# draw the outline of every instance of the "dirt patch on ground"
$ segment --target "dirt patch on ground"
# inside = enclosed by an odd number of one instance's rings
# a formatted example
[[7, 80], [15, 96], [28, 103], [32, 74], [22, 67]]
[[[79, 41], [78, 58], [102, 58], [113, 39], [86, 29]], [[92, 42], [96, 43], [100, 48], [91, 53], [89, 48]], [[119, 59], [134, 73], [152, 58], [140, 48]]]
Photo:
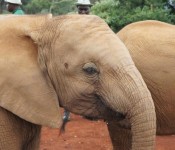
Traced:
[[[42, 131], [40, 150], [112, 150], [112, 147], [107, 129], [105, 122], [101, 121], [89, 121], [85, 119], [84, 119], [80, 116], [78, 116], [71, 114], [71, 121], [67, 124], [66, 128], [66, 132], [63, 134], [59, 135], [59, 130], [57, 129], [43, 128]], [[157, 137], [156, 146], [156, 150], [175, 150], [175, 136], [165, 136], [161, 137], [159, 136]]]

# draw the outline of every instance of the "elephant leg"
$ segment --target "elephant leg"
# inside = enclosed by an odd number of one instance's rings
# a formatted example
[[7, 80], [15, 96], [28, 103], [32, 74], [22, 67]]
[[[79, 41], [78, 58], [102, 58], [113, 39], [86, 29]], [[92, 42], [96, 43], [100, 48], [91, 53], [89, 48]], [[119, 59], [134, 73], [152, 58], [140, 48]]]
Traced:
[[5, 150], [34, 150], [39, 149], [39, 140], [41, 127], [28, 122], [16, 116], [10, 112], [0, 107], [0, 149]]
[[109, 121], [107, 124], [108, 129], [110, 137], [112, 142], [113, 148], [115, 150], [130, 150], [131, 148], [131, 142], [132, 138], [131, 135], [131, 131], [129, 129], [121, 128], [119, 124], [119, 122], [115, 121]]
[[22, 125], [23, 131], [23, 143], [22, 141], [23, 145], [22, 150], [38, 150], [39, 148], [40, 136], [41, 130], [41, 126], [30, 123], [26, 121], [22, 120], [23, 121]]

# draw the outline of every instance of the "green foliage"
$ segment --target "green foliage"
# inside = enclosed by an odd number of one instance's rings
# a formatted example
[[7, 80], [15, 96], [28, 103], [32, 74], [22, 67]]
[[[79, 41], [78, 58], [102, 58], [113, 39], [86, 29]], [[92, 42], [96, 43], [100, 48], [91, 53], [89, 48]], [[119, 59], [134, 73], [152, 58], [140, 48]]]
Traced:
[[52, 13], [55, 15], [60, 14], [58, 15], [65, 14], [72, 12], [75, 12], [76, 11], [75, 2], [74, 0], [63, 0], [61, 1], [55, 5], [53, 6]]
[[49, 11], [50, 6], [51, 8], [51, 1], [49, 0], [31, 0], [24, 8], [26, 13], [29, 14], [34, 14], [39, 13], [43, 10], [48, 10]]
[[97, 2], [92, 8], [92, 13], [97, 15], [104, 19], [112, 29], [114, 32], [118, 31], [125, 26], [133, 22], [144, 20], [158, 20], [174, 24], [175, 22], [175, 15], [171, 13], [167, 6], [166, 8], [166, 0], [125, 0], [127, 1], [119, 0], [101, 0], [101, 2]]
[[75, 11], [75, 1], [73, 0], [30, 0], [30, 2], [28, 2], [28, 4], [24, 6], [24, 9], [27, 14], [31, 14], [44, 13], [51, 13], [55, 15], [66, 14], [70, 12]]

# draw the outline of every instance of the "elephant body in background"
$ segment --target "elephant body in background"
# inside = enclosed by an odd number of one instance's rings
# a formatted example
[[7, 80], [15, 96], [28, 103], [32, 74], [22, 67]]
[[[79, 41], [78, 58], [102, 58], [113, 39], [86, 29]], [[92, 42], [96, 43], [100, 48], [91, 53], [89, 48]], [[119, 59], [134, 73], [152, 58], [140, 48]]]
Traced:
[[[0, 133], [2, 142], [0, 142], [0, 149], [12, 150], [21, 149], [37, 149], [41, 126], [46, 126], [58, 128], [62, 125], [62, 117], [59, 110], [60, 106], [71, 112], [84, 116], [96, 118], [115, 120], [120, 120], [126, 117], [131, 123], [132, 139], [131, 150], [150, 150], [154, 149], [156, 130], [156, 117], [154, 104], [150, 93], [140, 73], [134, 64], [126, 47], [101, 18], [91, 15], [65, 15], [52, 18], [52, 15], [42, 16], [18, 16], [0, 17], [0, 77], [0, 101], [1, 115], [5, 117], [0, 122]], [[10, 142], [12, 147], [7, 147], [7, 141]], [[14, 130], [14, 133], [8, 132]]]
[[[175, 134], [175, 73], [175, 26], [165, 23], [157, 21], [144, 21], [140, 22], [136, 22], [125, 27], [116, 34], [121, 39], [128, 49], [136, 66], [140, 72], [147, 86], [150, 91], [155, 105], [157, 122], [157, 131], [156, 131], [158, 135], [164, 135]], [[121, 128], [120, 124], [116, 121], [111, 121], [113, 122], [109, 122], [108, 127], [113, 144], [115, 149], [119, 148], [119, 150], [129, 150], [131, 139], [131, 132], [127, 129]]]

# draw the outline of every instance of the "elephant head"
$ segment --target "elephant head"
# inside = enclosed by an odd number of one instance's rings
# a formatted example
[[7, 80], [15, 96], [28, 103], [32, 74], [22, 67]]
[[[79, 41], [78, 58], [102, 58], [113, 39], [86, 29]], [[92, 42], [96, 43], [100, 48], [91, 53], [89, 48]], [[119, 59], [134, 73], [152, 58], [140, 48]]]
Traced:
[[[53, 18], [45, 18], [38, 22], [39, 18], [30, 16], [19, 16], [9, 20], [6, 19], [6, 24], [10, 23], [10, 25], [5, 27], [2, 32], [7, 32], [11, 29], [15, 30], [10, 37], [7, 36], [8, 43], [12, 42], [13, 47], [9, 45], [4, 40], [6, 50], [1, 52], [0, 56], [4, 58], [0, 68], [3, 72], [4, 76], [0, 85], [1, 89], [0, 96], [0, 106], [16, 114], [22, 118], [34, 123], [44, 125], [56, 127], [61, 123], [61, 118], [58, 109], [59, 105], [74, 113], [86, 116], [100, 118], [104, 118], [112, 116], [115, 120], [115, 114], [120, 114], [131, 121], [132, 141], [132, 150], [150, 149], [154, 149], [154, 142], [156, 126], [156, 120], [154, 104], [149, 91], [146, 86], [139, 72], [135, 66], [131, 58], [127, 49], [119, 39], [110, 29], [105, 22], [96, 16], [67, 15]], [[22, 25], [16, 26], [15, 23], [21, 21]], [[5, 57], [9, 58], [7, 63]], [[14, 43], [18, 43], [17, 47]]]

